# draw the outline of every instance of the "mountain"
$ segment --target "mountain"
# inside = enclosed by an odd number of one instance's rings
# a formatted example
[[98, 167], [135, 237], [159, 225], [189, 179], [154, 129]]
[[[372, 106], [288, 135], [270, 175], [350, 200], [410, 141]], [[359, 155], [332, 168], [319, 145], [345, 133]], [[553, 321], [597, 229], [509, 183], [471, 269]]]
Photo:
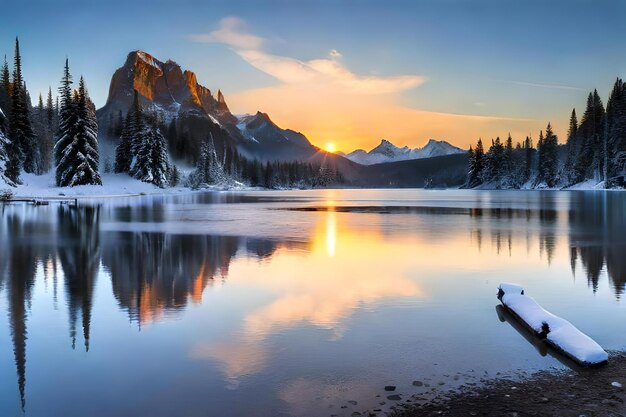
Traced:
[[132, 103], [134, 89], [138, 92], [140, 103], [144, 109], [157, 115], [161, 121], [163, 130], [168, 132], [171, 154], [176, 158], [195, 164], [202, 143], [211, 134], [219, 151], [227, 146], [239, 151], [244, 157], [266, 161], [302, 161], [319, 162], [323, 157], [333, 161], [344, 158], [326, 153], [311, 144], [305, 136], [298, 132], [278, 127], [266, 113], [258, 112], [254, 115], [234, 116], [230, 111], [224, 95], [219, 89], [215, 96], [211, 90], [199, 84], [194, 72], [182, 69], [176, 62], [169, 60], [164, 62], [143, 51], [132, 51], [128, 55], [124, 65], [115, 71], [111, 80], [107, 102], [97, 113], [101, 135], [114, 144], [118, 139], [114, 133], [120, 131], [121, 116], [125, 115]]
[[362, 149], [358, 149], [344, 156], [353, 161], [363, 165], [370, 165], [389, 162], [394, 162], [407, 160], [428, 158], [442, 156], [467, 153], [466, 151], [452, 145], [445, 141], [441, 141], [430, 139], [424, 147], [412, 149], [407, 146], [401, 148], [396, 146], [386, 139], [382, 139], [380, 144], [368, 152]]

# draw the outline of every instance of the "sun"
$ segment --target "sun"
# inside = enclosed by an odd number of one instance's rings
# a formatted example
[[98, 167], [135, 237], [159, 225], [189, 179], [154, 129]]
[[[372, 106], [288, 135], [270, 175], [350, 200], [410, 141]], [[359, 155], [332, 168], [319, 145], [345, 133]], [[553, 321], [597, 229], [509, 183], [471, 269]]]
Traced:
[[325, 148], [326, 151], [330, 153], [332, 153], [336, 152], [336, 145], [333, 143], [326, 143]]

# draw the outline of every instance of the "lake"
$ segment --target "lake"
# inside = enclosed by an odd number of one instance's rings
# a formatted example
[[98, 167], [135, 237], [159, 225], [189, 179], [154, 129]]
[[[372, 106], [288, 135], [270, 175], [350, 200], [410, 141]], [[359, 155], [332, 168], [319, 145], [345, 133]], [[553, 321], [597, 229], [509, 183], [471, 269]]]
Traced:
[[[142, 197], [80, 201], [77, 206], [55, 203], [40, 207], [24, 204], [0, 205], [0, 359], [0, 411], [2, 416], [340, 416], [377, 408], [388, 410], [396, 401], [385, 398], [391, 394], [427, 397], [462, 385], [500, 376], [518, 378], [537, 370], [566, 368], [567, 363], [519, 330], [497, 307], [496, 288], [500, 281], [520, 283], [542, 306], [569, 320], [608, 350], [626, 347], [626, 192], [412, 190], [328, 190], [201, 193], [162, 197]], [[384, 392], [385, 385], [397, 386], [395, 392]]]

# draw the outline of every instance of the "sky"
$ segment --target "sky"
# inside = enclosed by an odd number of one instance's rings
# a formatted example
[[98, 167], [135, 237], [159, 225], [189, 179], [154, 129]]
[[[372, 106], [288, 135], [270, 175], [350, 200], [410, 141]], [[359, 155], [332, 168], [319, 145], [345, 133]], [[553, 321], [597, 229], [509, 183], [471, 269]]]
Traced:
[[199, 83], [215, 91], [221, 89], [233, 114], [265, 112], [280, 126], [302, 132], [317, 146], [332, 144], [344, 151], [374, 148], [383, 137], [400, 146], [422, 147], [429, 138], [443, 139], [464, 149], [480, 137], [486, 140], [511, 133], [516, 142], [531, 134], [534, 140], [549, 121], [563, 143], [572, 107], [582, 114], [588, 93], [596, 87], [605, 103], [615, 78], [626, 76], [626, 1], [419, 0], [407, 1], [312, 1], [298, 0], [240, 1], [236, 0], [122, 1], [23, 0], [4, 4], [0, 18], [0, 52], [12, 61], [15, 35], [20, 37], [24, 76], [33, 99], [59, 84], [66, 55], [75, 78], [82, 74], [97, 108], [105, 105], [111, 76], [124, 62], [129, 51], [141, 49], [164, 61], [171, 59], [196, 73]]

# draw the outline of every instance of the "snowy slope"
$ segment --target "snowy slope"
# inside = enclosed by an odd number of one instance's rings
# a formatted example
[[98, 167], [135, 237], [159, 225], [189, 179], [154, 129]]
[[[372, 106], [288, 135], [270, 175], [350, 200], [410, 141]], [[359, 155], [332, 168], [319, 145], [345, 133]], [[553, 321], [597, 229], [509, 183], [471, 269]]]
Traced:
[[177, 194], [183, 192], [190, 192], [189, 188], [181, 187], [170, 187], [163, 189], [152, 184], [143, 182], [135, 179], [125, 174], [102, 174], [103, 185], [86, 185], [71, 187], [57, 187], [55, 183], [55, 178], [54, 171], [39, 176], [22, 172], [21, 176], [22, 184], [15, 187], [11, 187], [7, 185], [4, 179], [0, 176], [0, 190], [9, 190], [13, 192], [16, 198], [32, 198], [37, 199], [42, 198], [83, 197], [102, 197], [127, 196], [145, 194], [155, 194], [159, 195], [166, 194]]
[[466, 151], [452, 145], [445, 141], [441, 141], [430, 139], [424, 147], [411, 149], [407, 146], [401, 148], [396, 146], [386, 139], [382, 139], [380, 144], [368, 152], [362, 149], [358, 149], [346, 155], [347, 158], [359, 164], [366, 165], [407, 160], [428, 158], [433, 157], [465, 153]]

